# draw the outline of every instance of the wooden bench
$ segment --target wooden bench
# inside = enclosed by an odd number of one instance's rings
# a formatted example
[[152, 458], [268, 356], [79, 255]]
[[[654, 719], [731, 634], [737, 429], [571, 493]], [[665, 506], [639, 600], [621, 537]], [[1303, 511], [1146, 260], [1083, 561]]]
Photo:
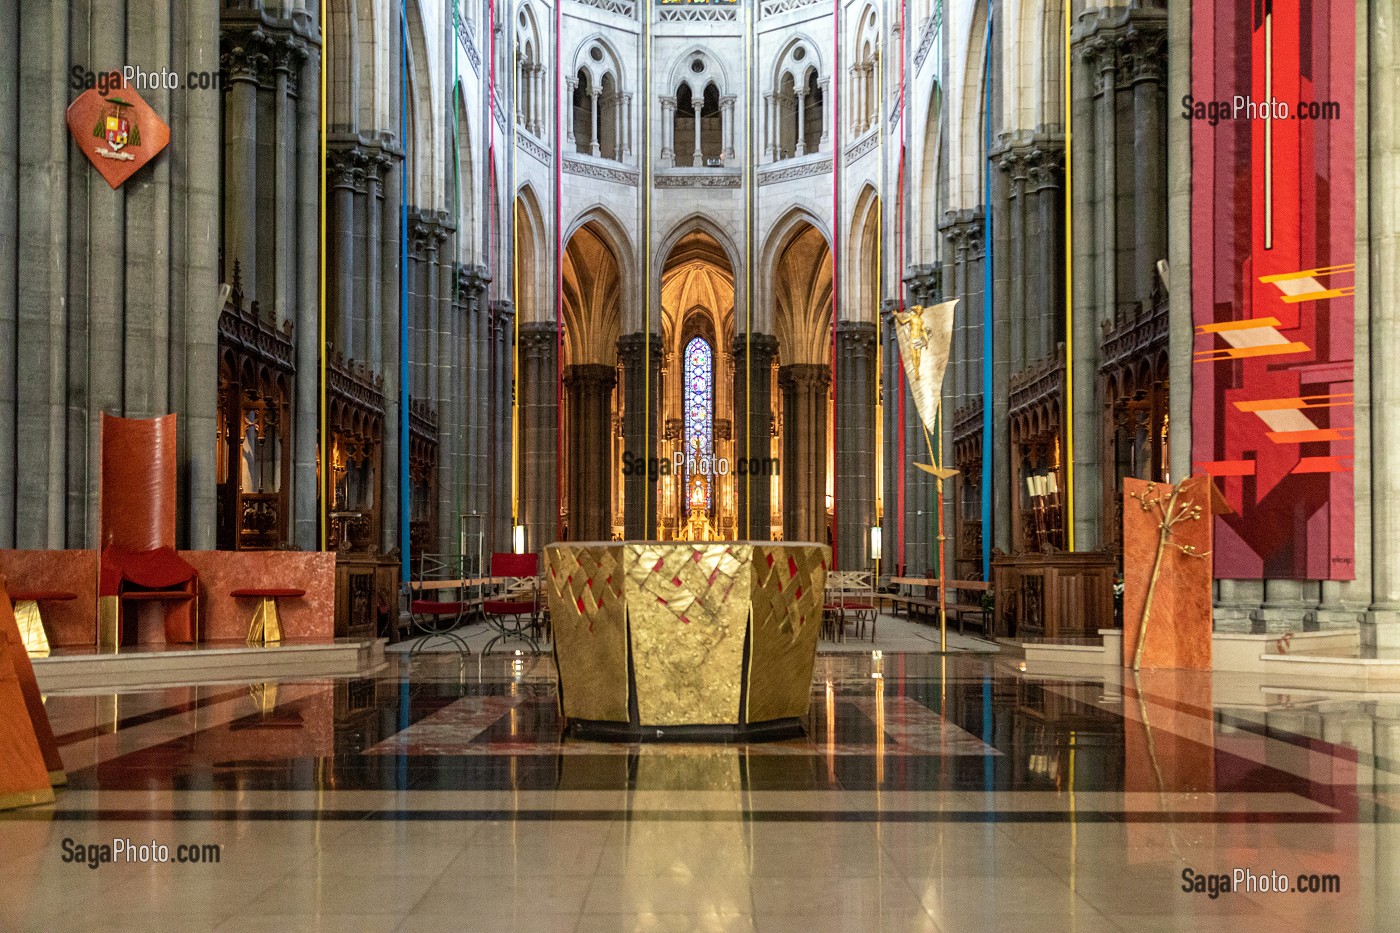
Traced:
[[[957, 618], [959, 634], [963, 632], [967, 616], [977, 616], [979, 629], [985, 635], [987, 631], [988, 611], [981, 601], [971, 602], [961, 594], [992, 592], [992, 585], [984, 581], [950, 579], [946, 581], [946, 588], [953, 597], [943, 608]], [[902, 604], [908, 607], [907, 613], [912, 620], [916, 607], [929, 610], [929, 614], [935, 614], [940, 607], [936, 592], [945, 586], [945, 581], [936, 577], [895, 577], [890, 581], [900, 586], [923, 586], [927, 595], [921, 597], [911, 594], [888, 594], [894, 608]]]

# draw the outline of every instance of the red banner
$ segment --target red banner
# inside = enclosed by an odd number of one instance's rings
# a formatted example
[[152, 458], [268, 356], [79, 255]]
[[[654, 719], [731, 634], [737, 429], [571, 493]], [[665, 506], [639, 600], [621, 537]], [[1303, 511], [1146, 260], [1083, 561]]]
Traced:
[[1213, 475], [1236, 514], [1216, 518], [1214, 572], [1219, 578], [1350, 579], [1354, 577], [1354, 352], [1355, 188], [1354, 179], [1355, 3], [1350, 0], [1200, 0], [1192, 5], [1192, 96], [1182, 100], [1180, 118], [1192, 121], [1192, 301], [1195, 329], [1193, 379], [1193, 469]]

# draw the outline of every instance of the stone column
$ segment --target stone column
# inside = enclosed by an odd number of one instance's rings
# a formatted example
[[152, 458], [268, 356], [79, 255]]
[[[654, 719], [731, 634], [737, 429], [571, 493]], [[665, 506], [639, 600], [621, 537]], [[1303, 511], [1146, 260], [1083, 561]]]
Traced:
[[383, 392], [385, 409], [382, 464], [384, 497], [380, 510], [382, 518], [381, 545], [386, 553], [400, 547], [400, 500], [402, 485], [408, 480], [400, 475], [400, 414], [401, 384], [399, 374], [404, 363], [406, 348], [400, 345], [400, 322], [409, 309], [403, 306], [400, 291], [401, 277], [408, 272], [401, 267], [401, 173], [403, 169], [402, 154], [386, 149], [381, 151], [379, 167], [383, 174], [383, 205], [380, 215], [380, 310], [377, 343], [379, 350], [379, 372], [384, 374]]
[[224, 254], [225, 270], [232, 270], [235, 260], [240, 264], [242, 279], [255, 293], [259, 281], [257, 267], [258, 245], [257, 228], [258, 206], [257, 168], [258, 164], [258, 86], [260, 74], [269, 62], [262, 39], [249, 34], [244, 43], [224, 53], [222, 64], [227, 71], [230, 84], [225, 125], [226, 180]]
[[296, 178], [292, 167], [297, 154], [297, 134], [296, 115], [297, 75], [306, 56], [306, 48], [299, 38], [289, 37], [276, 44], [274, 101], [276, 112], [275, 188], [274, 253], [276, 259], [273, 270], [274, 281], [273, 296], [274, 318], [279, 324], [290, 319], [296, 298], [293, 292], [295, 272], [295, 198]]
[[1086, 550], [1101, 543], [1104, 537], [1115, 538], [1101, 527], [1105, 496], [1103, 485], [1104, 457], [1111, 463], [1113, 455], [1102, 448], [1113, 441], [1103, 439], [1105, 417], [1099, 391], [1098, 354], [1103, 335], [1099, 322], [1105, 318], [1105, 306], [1097, 288], [1101, 265], [1106, 261], [1100, 250], [1099, 217], [1096, 209], [1100, 155], [1096, 148], [1094, 96], [1097, 53], [1090, 50], [1091, 43], [1081, 43], [1073, 60], [1070, 92], [1073, 100], [1073, 152], [1074, 183], [1072, 208], [1076, 221], [1071, 253], [1074, 265], [1073, 298], [1073, 339], [1076, 361], [1073, 375], [1075, 440], [1074, 477], [1076, 546]]
[[1011, 489], [1009, 399], [1010, 375], [1013, 369], [1012, 276], [1011, 264], [1000, 257], [1011, 257], [1010, 188], [1009, 171], [993, 173], [992, 179], [993, 247], [993, 357], [985, 364], [992, 366], [993, 435], [983, 454], [993, 457], [993, 489], [983, 492], [993, 497], [992, 545], [1009, 554], [1012, 550], [1012, 512], [1015, 500]]
[[491, 306], [490, 335], [491, 370], [488, 381], [491, 387], [490, 464], [491, 515], [492, 535], [495, 550], [510, 551], [512, 544], [512, 495], [515, 490], [511, 469], [513, 445], [521, 441], [512, 437], [512, 404], [515, 400], [516, 378], [514, 363], [514, 307], [508, 299], [493, 301]]
[[737, 99], [735, 95], [727, 95], [721, 98], [722, 118], [722, 159], [731, 160], [735, 157], [734, 140], [734, 106]]
[[564, 374], [564, 384], [568, 401], [568, 539], [580, 541], [610, 540], [613, 465], [611, 455], [611, 440], [613, 390], [617, 381], [615, 367], [601, 364], [580, 364], [567, 367]]
[[881, 571], [883, 575], [898, 575], [899, 542], [904, 524], [898, 493], [898, 382], [900, 366], [895, 330], [892, 325], [892, 315], [898, 304], [890, 299], [883, 299], [880, 306], [881, 324], [880, 332], [881, 348], [878, 398], [882, 408], [883, 461], [881, 465], [883, 480], [882, 550]]
[[624, 135], [625, 141], [623, 153], [625, 159], [630, 159], [634, 154], [633, 133], [634, 114], [633, 109], [633, 95], [629, 92], [623, 95], [625, 103], [625, 119], [619, 129], [620, 134]]
[[828, 410], [828, 393], [831, 383], [830, 368], [820, 364], [791, 364], [779, 367], [779, 386], [783, 394], [783, 527], [785, 540], [827, 543], [826, 478], [826, 457]]
[[[661, 371], [664, 353], [662, 337], [653, 333], [650, 338], [650, 374], [647, 373], [647, 338], [639, 332], [626, 335], [619, 339], [617, 354], [623, 369], [622, 399], [624, 450], [634, 462], [640, 460], [642, 469], [624, 475], [623, 495], [625, 534], [628, 539], [652, 538], [656, 533], [657, 483], [645, 473], [647, 458], [656, 456], [662, 412], [655, 400], [663, 398]], [[647, 418], [648, 410], [651, 416], [649, 430]]]
[[590, 90], [591, 124], [591, 150], [590, 154], [596, 157], [601, 155], [601, 148], [599, 140], [600, 112], [600, 89], [594, 88]]
[[419, 393], [419, 400], [431, 405], [436, 394], [436, 373], [439, 353], [438, 348], [441, 337], [442, 319], [439, 299], [438, 258], [443, 236], [440, 225], [433, 219], [424, 223], [427, 230], [424, 242], [424, 254], [420, 269], [424, 284], [420, 305], [422, 309], [420, 353], [418, 358], [422, 377]]
[[[734, 341], [734, 422], [733, 429], [736, 458], [747, 461], [745, 473], [739, 475], [737, 487], [737, 532], [740, 539], [765, 541], [771, 538], [771, 477], [761, 471], [772, 455], [772, 409], [771, 392], [772, 364], [777, 352], [777, 339], [769, 334], [736, 334]], [[781, 476], [787, 473], [789, 464], [781, 460], [777, 467]], [[760, 476], [750, 476], [746, 470], [751, 466], [760, 466]]]
[[660, 160], [674, 160], [674, 113], [676, 105], [676, 100], [674, 96], [662, 96], [660, 100], [661, 106], [661, 132], [662, 146], [660, 154]]
[[997, 254], [1004, 257], [1006, 262], [998, 264], [1005, 267], [1006, 298], [1005, 303], [1009, 318], [1009, 362], [1012, 373], [1024, 368], [1026, 356], [1025, 342], [1027, 337], [1022, 322], [1024, 286], [1022, 258], [1024, 251], [1024, 241], [1019, 209], [1022, 198], [1022, 180], [1017, 177], [1021, 172], [1019, 155], [1009, 150], [1000, 156], [997, 163], [1004, 178], [1005, 199], [1001, 220], [1005, 224], [1006, 250]]
[[830, 140], [830, 115], [832, 110], [829, 90], [830, 86], [830, 80], [828, 76], [819, 80], [822, 99], [822, 130], [820, 140], [823, 144]]
[[366, 239], [365, 302], [364, 317], [366, 332], [361, 342], [366, 360], [373, 371], [388, 378], [383, 363], [382, 332], [383, 328], [382, 283], [383, 250], [381, 244], [382, 227], [383, 173], [387, 161], [381, 154], [372, 155], [367, 165], [365, 175], [367, 189], [365, 235]]
[[565, 78], [567, 99], [569, 103], [569, 111], [567, 119], [564, 121], [567, 141], [573, 145], [576, 141], [574, 123], [573, 100], [578, 86], [577, 77], [570, 76]]
[[614, 93], [613, 102], [615, 114], [614, 121], [614, 149], [613, 158], [619, 161], [623, 161], [625, 148], [624, 143], [624, 116], [623, 95]]
[[493, 407], [508, 404], [509, 399], [492, 398], [487, 383], [490, 366], [490, 332], [485, 296], [490, 279], [484, 266], [475, 266], [464, 271], [464, 324], [465, 338], [463, 388], [464, 481], [466, 510], [480, 515], [478, 528], [486, 533], [488, 549], [492, 530], [486, 525], [491, 510], [488, 498], [490, 479], [488, 455], [492, 443], [489, 422]]
[[559, 513], [558, 490], [558, 454], [557, 368], [559, 333], [558, 325], [550, 321], [522, 323], [519, 327], [520, 352], [519, 395], [520, 400], [519, 427], [521, 448], [519, 454], [520, 520], [526, 527], [527, 550], [536, 553], [557, 538]]
[[[314, 550], [320, 546], [318, 468], [320, 391], [319, 360], [324, 337], [318, 326], [320, 288], [319, 269], [319, 236], [298, 236], [296, 243], [298, 258], [295, 319], [296, 366], [295, 401], [293, 416], [293, 456], [291, 541], [300, 550]], [[323, 169], [319, 157], [320, 116], [318, 95], [312, 91], [319, 86], [321, 56], [319, 47], [311, 46], [300, 76], [297, 109], [298, 158], [297, 163], [298, 193], [297, 213], [299, 230], [317, 230], [320, 220], [319, 176]]]
[[695, 101], [693, 110], [694, 114], [694, 150], [692, 154], [692, 167], [701, 167], [704, 163], [701, 142], [701, 117], [703, 105], [703, 96]]
[[432, 403], [438, 414], [437, 528], [430, 530], [430, 540], [436, 540], [439, 553], [456, 553], [458, 539], [456, 525], [458, 468], [456, 453], [461, 438], [456, 422], [455, 407], [458, 397], [454, 387], [460, 359], [456, 351], [457, 329], [455, 299], [457, 293], [455, 272], [453, 227], [449, 224], [445, 213], [440, 213], [435, 234], [436, 260], [431, 271], [436, 283], [435, 319], [430, 356], [433, 368]]
[[1119, 297], [1117, 279], [1118, 248], [1117, 243], [1117, 133], [1116, 82], [1118, 63], [1116, 42], [1111, 39], [1097, 38], [1090, 44], [1097, 73], [1095, 91], [1097, 97], [1096, 122], [1097, 176], [1095, 180], [1098, 204], [1097, 231], [1102, 259], [1100, 276], [1101, 312], [1106, 320], [1117, 322], [1119, 315]]
[[334, 330], [327, 341], [348, 359], [354, 344], [353, 324], [354, 280], [354, 191], [358, 175], [361, 171], [355, 150], [334, 150], [329, 154], [331, 181], [330, 230], [326, 234], [332, 242], [334, 262], [330, 270], [329, 299]]
[[513, 96], [513, 106], [516, 124], [528, 128], [524, 108], [528, 92], [526, 84], [526, 67], [525, 59], [522, 53], [518, 51], [514, 55], [515, 92]]
[[774, 93], [768, 92], [763, 95], [762, 120], [763, 124], [762, 131], [764, 144], [763, 153], [765, 160], [772, 161], [776, 158], [775, 131], [775, 125], [772, 117]]
[[1165, 21], [1159, 24], [1136, 21], [1129, 30], [1126, 42], [1133, 96], [1135, 233], [1136, 299], [1143, 313], [1150, 310], [1157, 276], [1156, 262], [1166, 258], [1166, 228], [1162, 221], [1166, 216], [1166, 136], [1162, 92], [1162, 69], [1166, 51]]
[[865, 98], [863, 86], [864, 72], [859, 64], [853, 64], [849, 70], [851, 78], [851, 99], [854, 104], [850, 109], [851, 127], [854, 135], [858, 136], [864, 132], [867, 127], [865, 109], [863, 105]]
[[875, 501], [876, 477], [875, 444], [876, 374], [875, 370], [876, 326], [870, 321], [841, 321], [836, 324], [836, 417], [834, 422], [835, 442], [835, 505], [838, 525], [837, 560], [840, 567], [853, 570], [864, 570], [870, 567], [869, 530], [876, 520]]
[[537, 136], [544, 137], [549, 118], [549, 98], [546, 94], [546, 68], [542, 65], [536, 65], [534, 70], [535, 76], [535, 91], [532, 97], [536, 111], [535, 132]]
[[[1367, 271], [1368, 308], [1358, 302], [1357, 315], [1370, 315], [1370, 408], [1371, 414], [1372, 600], [1361, 629], [1363, 645], [1390, 648], [1400, 647], [1400, 428], [1393, 414], [1400, 405], [1400, 362], [1395, 351], [1400, 345], [1400, 207], [1395, 198], [1395, 179], [1400, 176], [1400, 122], [1395, 117], [1393, 92], [1400, 84], [1400, 29], [1391, 6], [1377, 0], [1369, 0], [1368, 134], [1369, 264]], [[1358, 262], [1364, 261], [1358, 246]]]
[[800, 156], [806, 154], [805, 141], [805, 89], [800, 89], [795, 92], [796, 112], [796, 134], [794, 156]]
[[[1032, 280], [1040, 283], [1035, 288], [1029, 316], [1030, 329], [1028, 358], [1032, 362], [1044, 360], [1055, 352], [1058, 319], [1063, 317], [1064, 269], [1064, 232], [1063, 195], [1061, 184], [1063, 149], [1047, 147], [1033, 150], [1029, 171], [1029, 180], [1039, 214], [1036, 224], [1039, 247]], [[1076, 346], [1076, 357], [1083, 348]]]

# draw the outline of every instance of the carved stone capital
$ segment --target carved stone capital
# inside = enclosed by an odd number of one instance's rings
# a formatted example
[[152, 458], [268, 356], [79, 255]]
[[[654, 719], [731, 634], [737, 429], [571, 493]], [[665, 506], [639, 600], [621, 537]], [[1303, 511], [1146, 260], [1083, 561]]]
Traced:
[[764, 334], [740, 334], [734, 336], [733, 347], [735, 371], [741, 370], [746, 355], [751, 357], [751, 363], [755, 368], [770, 365], [777, 354], [778, 344], [775, 336]]
[[559, 326], [552, 322], [524, 322], [519, 325], [519, 350], [525, 358], [536, 360], [552, 360], [557, 352], [560, 332]]
[[[647, 336], [639, 331], [619, 337], [617, 348], [617, 358], [627, 371], [640, 371], [646, 356]], [[664, 355], [664, 345], [660, 335], [652, 334], [650, 338], [650, 356], [653, 369], [661, 368]]]
[[226, 31], [221, 37], [220, 66], [228, 83], [245, 82], [260, 83], [268, 73], [273, 45], [262, 27], [255, 26], [249, 29]]
[[786, 391], [809, 392], [822, 392], [831, 385], [831, 372], [830, 367], [822, 364], [799, 363], [780, 366], [778, 372], [778, 381], [780, 388]]
[[876, 328], [874, 322], [843, 320], [835, 323], [835, 335], [838, 352], [849, 351], [855, 354], [873, 356], [876, 345]]

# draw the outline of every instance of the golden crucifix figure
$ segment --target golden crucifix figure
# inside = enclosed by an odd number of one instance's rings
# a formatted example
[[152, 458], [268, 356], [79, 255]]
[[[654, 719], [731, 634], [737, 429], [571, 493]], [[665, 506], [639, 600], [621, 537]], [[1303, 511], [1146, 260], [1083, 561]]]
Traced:
[[943, 486], [945, 479], [957, 474], [957, 470], [945, 469], [934, 448], [931, 435], [937, 430], [942, 394], [942, 386], [951, 347], [954, 313], [958, 298], [930, 306], [913, 306], [894, 315], [897, 340], [906, 377], [923, 427], [931, 464], [915, 463], [918, 468], [935, 476], [937, 481], [940, 631], [940, 649], [946, 651], [946, 597], [948, 575], [946, 565], [943, 502]]

